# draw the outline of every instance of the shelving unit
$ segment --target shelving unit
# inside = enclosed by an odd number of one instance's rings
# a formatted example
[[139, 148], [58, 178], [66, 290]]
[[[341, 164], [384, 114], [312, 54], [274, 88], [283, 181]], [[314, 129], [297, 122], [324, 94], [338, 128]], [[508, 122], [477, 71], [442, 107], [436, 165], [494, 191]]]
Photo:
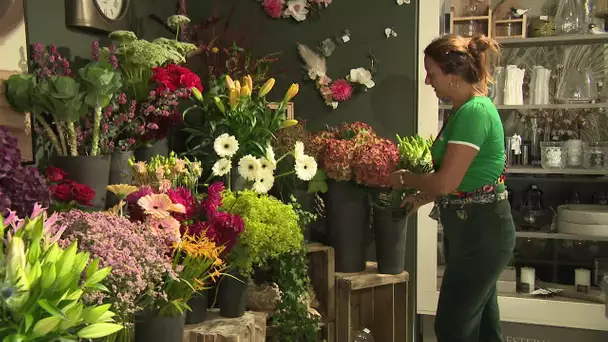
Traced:
[[[538, 105], [534, 104], [514, 105], [496, 105], [497, 109], [502, 110], [532, 110], [555, 109], [599, 109], [608, 108], [608, 103], [576, 103], [574, 104], [554, 104]], [[446, 104], [440, 104], [439, 107], [440, 110], [451, 110], [453, 105]]]
[[514, 38], [498, 38], [497, 41], [501, 44], [503, 48], [515, 48], [536, 47], [562, 45], [578, 45], [601, 44], [608, 44], [608, 33], [604, 34], [573, 35], [571, 35], [540, 37]]
[[600, 169], [567, 168], [563, 169], [548, 169], [540, 167], [534, 166], [513, 166], [508, 168], [507, 169], [507, 174], [515, 174], [538, 175], [572, 175], [595, 176], [608, 176], [608, 170]]

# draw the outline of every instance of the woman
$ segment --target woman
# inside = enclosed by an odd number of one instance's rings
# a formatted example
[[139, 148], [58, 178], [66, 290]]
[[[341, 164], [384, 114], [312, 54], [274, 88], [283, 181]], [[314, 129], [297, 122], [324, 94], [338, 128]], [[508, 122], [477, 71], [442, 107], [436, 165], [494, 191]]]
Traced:
[[499, 276], [512, 257], [515, 243], [515, 230], [504, 182], [505, 159], [503, 127], [497, 109], [487, 95], [487, 85], [491, 80], [491, 63], [499, 53], [499, 46], [494, 40], [481, 36], [470, 39], [452, 35], [434, 40], [425, 50], [424, 65], [427, 73], [425, 83], [433, 87], [438, 97], [451, 99], [453, 106], [452, 114], [445, 123], [432, 148], [432, 156], [436, 171], [425, 175], [413, 174], [403, 170], [393, 173], [390, 180], [393, 187], [404, 187], [416, 189], [418, 193], [404, 201], [404, 205], [410, 202], [415, 211], [419, 206], [435, 201], [432, 217], [439, 219], [443, 227], [447, 266], [443, 278], [435, 325], [436, 334], [439, 342], [487, 342], [502, 341], [496, 285]]

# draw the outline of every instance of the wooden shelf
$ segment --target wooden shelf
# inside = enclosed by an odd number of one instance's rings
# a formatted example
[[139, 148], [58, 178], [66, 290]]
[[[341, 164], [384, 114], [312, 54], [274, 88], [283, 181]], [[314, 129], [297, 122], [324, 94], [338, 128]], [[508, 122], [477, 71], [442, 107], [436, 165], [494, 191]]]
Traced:
[[[536, 105], [532, 104], [516, 105], [496, 105], [497, 109], [502, 110], [531, 110], [554, 109], [593, 109], [608, 108], [608, 103], [602, 103], [586, 103], [564, 104], [556, 104]], [[452, 109], [452, 105], [448, 104], [440, 104], [439, 109], [447, 110]]]
[[545, 46], [566, 45], [579, 45], [602, 44], [608, 44], [608, 33], [603, 34], [570, 35], [557, 36], [541, 37], [515, 38], [501, 38], [497, 41], [505, 48], [517, 48], [521, 47], [524, 48]]
[[539, 174], [545, 175], [549, 174], [564, 175], [578, 175], [601, 176], [608, 176], [608, 170], [596, 169], [569, 168], [559, 169], [548, 169], [540, 167], [534, 166], [513, 166], [508, 168], [507, 169], [507, 174]]
[[543, 232], [521, 231], [517, 231], [515, 236], [520, 238], [539, 239], [567, 240], [592, 241], [608, 241], [608, 237], [596, 236], [585, 235], [573, 234], [559, 233]]

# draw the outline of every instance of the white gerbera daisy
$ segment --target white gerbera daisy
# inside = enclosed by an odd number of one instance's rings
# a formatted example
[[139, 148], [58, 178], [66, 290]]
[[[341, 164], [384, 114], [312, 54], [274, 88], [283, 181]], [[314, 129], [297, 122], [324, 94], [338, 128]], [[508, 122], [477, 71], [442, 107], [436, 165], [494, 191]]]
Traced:
[[260, 172], [253, 185], [252, 188], [256, 193], [263, 194], [267, 193], [273, 187], [274, 181], [274, 177], [273, 173], [269, 170], [265, 170]]
[[303, 142], [299, 141], [298, 140], [295, 144], [294, 149], [294, 156], [296, 160], [297, 160], [304, 156], [304, 147], [305, 149]]
[[271, 145], [269, 144], [266, 149], [266, 153], [265, 157], [268, 162], [271, 163], [273, 168], [271, 169], [275, 170], [276, 168], [277, 162], [275, 158], [275, 154], [273, 149]]
[[265, 158], [259, 158], [258, 161], [260, 165], [260, 170], [263, 171], [268, 170], [272, 172], [276, 169], [276, 164], [272, 163], [271, 161], [264, 157]]
[[214, 149], [217, 155], [223, 158], [226, 157], [230, 158], [237, 152], [239, 148], [239, 144], [236, 138], [226, 133], [224, 133], [217, 137], [214, 142]]
[[309, 181], [315, 176], [318, 167], [315, 158], [311, 156], [306, 155], [302, 155], [300, 158], [296, 159], [295, 167], [295, 171], [298, 178], [305, 181]]
[[249, 181], [254, 181], [258, 177], [261, 170], [261, 166], [257, 158], [256, 158], [251, 155], [246, 155], [239, 160], [238, 166], [238, 170], [240, 175], [245, 179]]
[[212, 171], [213, 175], [218, 176], [223, 176], [229, 173], [230, 172], [232, 167], [231, 160], [226, 158], [222, 158], [217, 161], [213, 164]]

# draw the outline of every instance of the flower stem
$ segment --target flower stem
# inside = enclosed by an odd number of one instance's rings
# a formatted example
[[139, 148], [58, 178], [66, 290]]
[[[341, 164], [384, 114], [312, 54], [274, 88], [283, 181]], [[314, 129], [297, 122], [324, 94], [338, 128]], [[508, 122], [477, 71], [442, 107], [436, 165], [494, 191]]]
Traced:
[[295, 170], [292, 170], [278, 175], [274, 177], [276, 178], [274, 179], [279, 178], [285, 176], [287, 176], [295, 173]]
[[59, 138], [60, 145], [62, 150], [62, 154], [67, 154], [67, 151], [65, 139], [65, 134], [63, 130], [62, 123], [63, 122], [57, 122], [56, 124], [57, 134]]
[[96, 157], [99, 153], [99, 142], [100, 126], [102, 114], [102, 109], [99, 105], [95, 107], [94, 116], [93, 130], [92, 135], [92, 140], [91, 155]]
[[77, 143], [77, 136], [74, 123], [72, 122], [68, 122], [67, 124], [69, 140], [68, 143], [70, 150], [70, 155], [73, 156], [78, 156]]
[[34, 115], [39, 124], [42, 126], [49, 139], [50, 139], [53, 146], [57, 152], [59, 156], [61, 156], [65, 155], [62, 151], [56, 134], [54, 133], [52, 129], [46, 121], [44, 117], [39, 113], [35, 113]]

